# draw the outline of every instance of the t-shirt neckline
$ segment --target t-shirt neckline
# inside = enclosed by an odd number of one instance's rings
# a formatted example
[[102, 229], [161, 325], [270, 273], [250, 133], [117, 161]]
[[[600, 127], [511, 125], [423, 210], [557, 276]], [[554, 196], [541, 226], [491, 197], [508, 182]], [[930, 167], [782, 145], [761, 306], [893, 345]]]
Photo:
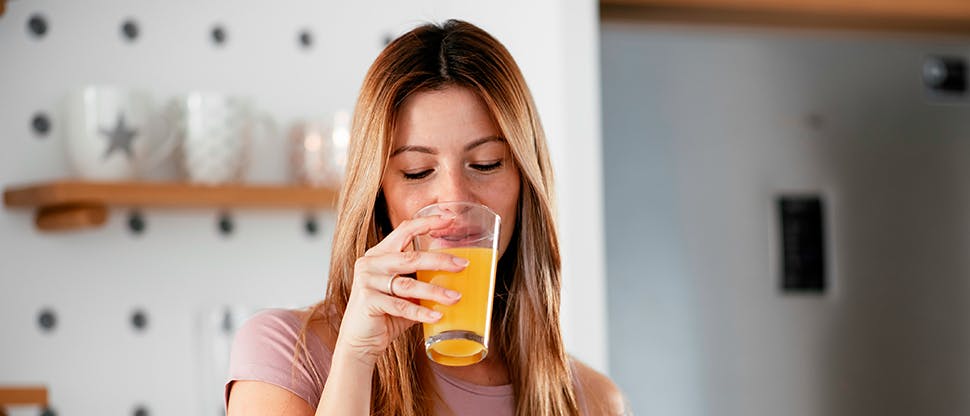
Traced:
[[502, 397], [513, 396], [514, 392], [512, 384], [508, 384], [492, 386], [480, 385], [463, 380], [447, 375], [439, 371], [434, 365], [430, 365], [436, 377], [464, 391], [477, 395], [495, 397]]

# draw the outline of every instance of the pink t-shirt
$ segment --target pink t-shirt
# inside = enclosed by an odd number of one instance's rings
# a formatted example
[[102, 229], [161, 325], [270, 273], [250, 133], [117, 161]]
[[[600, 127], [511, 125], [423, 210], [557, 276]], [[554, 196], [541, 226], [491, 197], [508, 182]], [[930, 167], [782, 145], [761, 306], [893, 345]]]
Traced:
[[[301, 365], [293, 366], [294, 351], [302, 323], [295, 313], [282, 309], [269, 309], [257, 313], [244, 324], [236, 334], [231, 351], [229, 377], [225, 390], [225, 397], [227, 405], [231, 384], [238, 380], [252, 380], [266, 382], [283, 388], [302, 398], [315, 409], [319, 402], [324, 386], [314, 382], [308, 369]], [[435, 404], [435, 414], [450, 414], [449, 408], [457, 415], [473, 415], [478, 414], [494, 416], [514, 415], [514, 397], [512, 385], [488, 386], [475, 385], [434, 371], [435, 386], [443, 401]], [[328, 375], [333, 352], [311, 331], [307, 331], [306, 343], [313, 362], [318, 364], [317, 372], [325, 379]], [[582, 393], [577, 391], [582, 406]]]

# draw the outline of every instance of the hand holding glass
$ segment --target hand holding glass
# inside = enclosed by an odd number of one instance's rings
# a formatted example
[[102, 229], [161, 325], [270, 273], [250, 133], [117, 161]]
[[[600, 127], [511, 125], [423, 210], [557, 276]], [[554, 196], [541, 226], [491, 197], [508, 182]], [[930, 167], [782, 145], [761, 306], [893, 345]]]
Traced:
[[480, 204], [467, 202], [444, 202], [424, 207], [415, 214], [414, 218], [433, 216], [455, 217], [452, 226], [416, 237], [413, 241], [415, 250], [422, 251], [441, 252], [467, 259], [470, 264], [461, 272], [431, 271], [417, 271], [417, 280], [461, 292], [462, 298], [453, 305], [443, 305], [433, 301], [421, 300], [421, 305], [442, 313], [442, 318], [437, 322], [424, 324], [425, 347], [428, 357], [438, 363], [451, 366], [462, 366], [477, 363], [487, 356], [497, 261], [497, 244], [499, 240], [500, 217], [488, 208]]

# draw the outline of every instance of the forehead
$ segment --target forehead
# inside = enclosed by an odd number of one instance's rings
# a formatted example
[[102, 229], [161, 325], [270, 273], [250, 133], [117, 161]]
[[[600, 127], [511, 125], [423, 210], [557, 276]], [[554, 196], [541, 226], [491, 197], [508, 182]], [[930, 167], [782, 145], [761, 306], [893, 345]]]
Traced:
[[489, 136], [500, 136], [498, 127], [483, 100], [474, 92], [467, 88], [456, 86], [449, 86], [442, 89], [417, 92], [406, 99], [399, 111], [393, 137], [393, 147], [418, 144], [432, 146], [436, 145], [459, 144]]

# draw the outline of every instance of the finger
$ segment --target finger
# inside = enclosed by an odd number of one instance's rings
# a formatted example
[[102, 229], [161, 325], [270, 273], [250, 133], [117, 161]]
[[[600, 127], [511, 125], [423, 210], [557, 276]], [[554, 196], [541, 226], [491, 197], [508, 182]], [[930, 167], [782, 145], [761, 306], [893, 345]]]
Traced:
[[358, 270], [368, 274], [385, 276], [410, 274], [420, 270], [436, 270], [454, 272], [458, 272], [465, 269], [469, 263], [467, 259], [449, 254], [437, 252], [405, 251], [379, 255], [373, 255], [359, 259], [356, 265]]
[[453, 221], [455, 217], [433, 216], [428, 216], [404, 221], [400, 224], [380, 242], [365, 253], [365, 255], [399, 252], [408, 246], [414, 237], [425, 234], [433, 230], [448, 227]]
[[404, 318], [413, 321], [428, 323], [434, 323], [441, 319], [442, 314], [438, 312], [409, 301], [405, 299], [388, 295], [378, 295], [374, 304], [382, 313], [393, 316]]
[[461, 294], [456, 291], [411, 278], [398, 276], [392, 281], [394, 296], [410, 299], [420, 299], [433, 301], [445, 305], [451, 305], [457, 302], [461, 298]]

